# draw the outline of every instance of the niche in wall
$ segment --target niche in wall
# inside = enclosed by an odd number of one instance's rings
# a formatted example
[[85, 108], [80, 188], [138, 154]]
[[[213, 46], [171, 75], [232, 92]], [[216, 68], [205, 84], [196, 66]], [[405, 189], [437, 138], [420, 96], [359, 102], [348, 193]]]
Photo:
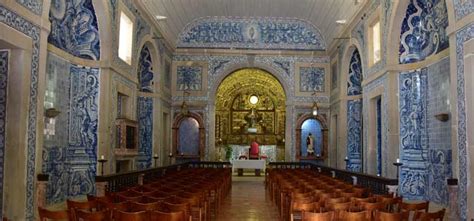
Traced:
[[[306, 114], [299, 116], [296, 126], [296, 160], [325, 160], [328, 156], [328, 129], [325, 115], [320, 115], [314, 116], [310, 114]], [[313, 138], [313, 142], [314, 154], [308, 154], [308, 150], [307, 139], [310, 132]]]

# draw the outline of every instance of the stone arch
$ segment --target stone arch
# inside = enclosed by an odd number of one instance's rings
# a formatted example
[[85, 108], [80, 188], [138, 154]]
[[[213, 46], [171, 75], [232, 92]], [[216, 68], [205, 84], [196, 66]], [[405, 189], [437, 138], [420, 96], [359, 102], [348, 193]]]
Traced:
[[111, 35], [116, 34], [112, 30], [111, 24], [112, 23], [109, 6], [106, 1], [99, 1], [93, 0], [92, 3], [96, 11], [101, 12], [96, 14], [98, 26], [100, 45], [100, 60], [110, 60], [113, 53], [114, 52], [110, 53], [110, 50], [113, 50], [113, 44], [111, 40], [114, 37]]
[[[202, 114], [200, 113], [190, 111], [188, 114], [186, 114], [180, 113], [176, 115], [173, 122], [172, 131], [172, 152], [175, 157], [179, 157], [178, 155], [180, 154], [178, 149], [179, 145], [179, 128], [183, 120], [188, 119], [186, 118], [191, 118], [197, 121], [199, 125], [199, 151], [198, 156], [185, 156], [191, 159], [195, 159], [202, 160], [204, 156], [205, 150], [205, 145], [206, 141], [205, 139], [206, 135], [205, 131], [205, 127]], [[186, 158], [182, 159], [185, 160]]]
[[[298, 117], [296, 124], [295, 134], [296, 144], [295, 151], [296, 149], [296, 160], [313, 160], [311, 159], [320, 160], [324, 160], [328, 158], [328, 153], [329, 134], [328, 125], [326, 119], [322, 115], [318, 115], [314, 116], [311, 114], [305, 114]], [[302, 126], [305, 121], [312, 119], [318, 120], [321, 126], [322, 136], [322, 143], [321, 156], [309, 157], [305, 157], [301, 156], [301, 147], [302, 143], [300, 138], [302, 133]]]
[[286, 74], [282, 71], [277, 70], [277, 69], [266, 64], [260, 63], [252, 64], [249, 62], [240, 62], [242, 63], [237, 63], [227, 67], [218, 73], [213, 73], [218, 75], [213, 77], [214, 81], [209, 82], [209, 98], [208, 103], [213, 104], [215, 103], [216, 94], [219, 86], [226, 77], [230, 75], [236, 71], [240, 69], [247, 68], [254, 68], [261, 69], [269, 73], [273, 76], [279, 81], [282, 86], [287, 97], [290, 97], [292, 90], [289, 82], [284, 77]]
[[386, 50], [386, 59], [387, 65], [393, 64], [399, 64], [399, 56], [400, 36], [400, 32], [405, 15], [407, 7], [408, 7], [409, 1], [394, 1], [393, 4], [394, 4], [390, 18], [388, 18], [388, 28], [385, 29], [385, 31], [389, 31], [387, 39]]

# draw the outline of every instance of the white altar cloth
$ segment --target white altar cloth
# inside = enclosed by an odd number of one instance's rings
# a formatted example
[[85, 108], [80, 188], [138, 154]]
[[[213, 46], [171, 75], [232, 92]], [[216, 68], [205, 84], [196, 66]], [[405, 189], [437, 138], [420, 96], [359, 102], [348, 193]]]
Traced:
[[232, 165], [232, 170], [234, 173], [234, 169], [258, 169], [262, 170], [262, 173], [265, 170], [266, 162], [265, 160], [233, 160], [231, 161]]

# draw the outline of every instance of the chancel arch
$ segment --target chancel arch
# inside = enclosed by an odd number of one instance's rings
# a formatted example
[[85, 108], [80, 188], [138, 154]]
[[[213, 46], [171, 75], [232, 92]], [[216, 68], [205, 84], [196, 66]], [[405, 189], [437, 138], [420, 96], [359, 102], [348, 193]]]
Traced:
[[[328, 158], [328, 153], [329, 133], [327, 122], [325, 118], [321, 115], [304, 114], [304, 115], [299, 116], [298, 120], [297, 120], [295, 133], [296, 137], [296, 159], [301, 161], [308, 160], [323, 160]], [[313, 148], [313, 153], [307, 150]]]
[[233, 149], [233, 159], [242, 154], [253, 140], [260, 144], [262, 153], [273, 161], [283, 157], [284, 153], [283, 145], [285, 137], [286, 119], [286, 95], [280, 82], [271, 74], [265, 70], [253, 68], [243, 68], [232, 73], [225, 78], [217, 89], [215, 105], [215, 131], [216, 141], [223, 141], [217, 145], [217, 153], [221, 152], [222, 145], [230, 145]]
[[[287, 159], [294, 157], [292, 152], [293, 148], [293, 139], [291, 135], [291, 132], [294, 128], [291, 122], [293, 100], [290, 98], [294, 95], [290, 92], [294, 90], [294, 86], [291, 79], [286, 72], [282, 68], [278, 67], [274, 64], [264, 62], [251, 57], [229, 62], [222, 68], [210, 72], [214, 77], [209, 80], [209, 96], [208, 103], [210, 116], [214, 116], [216, 109], [216, 101], [218, 93], [218, 90], [222, 83], [227, 77], [240, 70], [251, 68], [261, 70], [272, 74], [270, 75], [279, 82], [286, 97], [285, 106], [286, 104], [286, 132], [281, 140], [279, 144], [283, 149], [284, 146], [284, 158]], [[209, 141], [209, 147], [210, 151], [218, 151], [218, 138], [216, 135], [216, 122], [214, 118], [208, 119]], [[216, 157], [210, 156], [211, 160]]]

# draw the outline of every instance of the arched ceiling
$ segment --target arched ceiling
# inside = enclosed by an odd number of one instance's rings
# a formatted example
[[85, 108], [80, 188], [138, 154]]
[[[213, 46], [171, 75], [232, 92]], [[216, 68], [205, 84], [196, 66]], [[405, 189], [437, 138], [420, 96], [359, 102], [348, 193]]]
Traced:
[[254, 94], [258, 96], [264, 95], [269, 96], [276, 108], [285, 108], [286, 95], [282, 86], [276, 78], [266, 71], [259, 69], [248, 68], [236, 71], [224, 79], [217, 90], [216, 105], [216, 110], [228, 110], [232, 105], [234, 98], [238, 95], [250, 95]]
[[[211, 16], [248, 18], [257, 17], [266, 17], [283, 19], [286, 18], [294, 18], [307, 21], [312, 24], [321, 31], [328, 46], [341, 30], [343, 26], [336, 24], [336, 20], [351, 19], [358, 10], [362, 7], [363, 3], [355, 4], [356, 0], [138, 0], [143, 7], [153, 18], [158, 15], [168, 17], [165, 20], [155, 21], [163, 36], [174, 47], [181, 31], [190, 23], [197, 19]], [[356, 2], [363, 2], [362, 0]]]

